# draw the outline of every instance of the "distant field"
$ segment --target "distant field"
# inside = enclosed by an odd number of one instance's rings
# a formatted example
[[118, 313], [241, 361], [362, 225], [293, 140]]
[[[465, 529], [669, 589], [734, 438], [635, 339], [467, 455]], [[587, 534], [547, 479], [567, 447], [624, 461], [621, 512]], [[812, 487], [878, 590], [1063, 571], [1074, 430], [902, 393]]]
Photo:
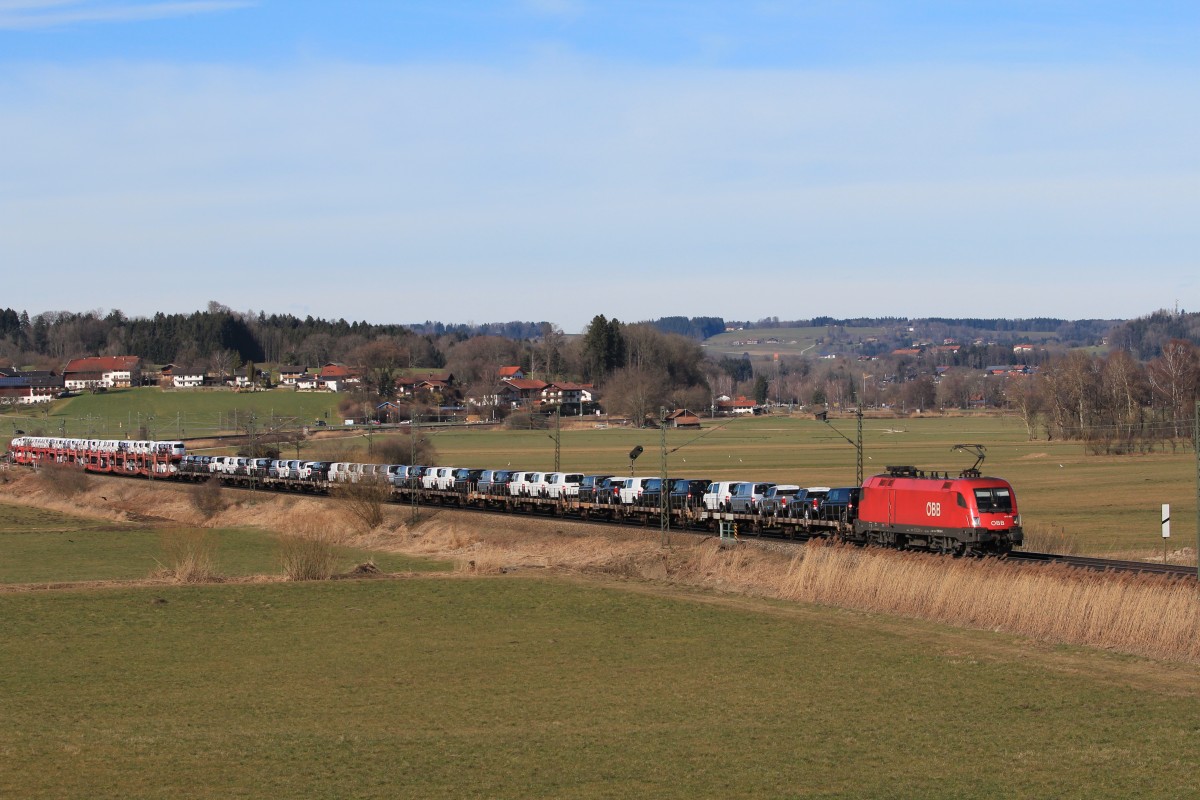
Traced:
[[1194, 670], [1062, 648], [1034, 648], [1010, 637], [839, 611], [721, 596], [678, 596], [529, 578], [210, 586], [0, 594], [0, 636], [3, 648], [0, 795], [7, 797], [174, 798], [272, 797], [721, 798], [808, 797], [1182, 797], [1192, 795], [1200, 751], [1195, 721], [1200, 714]]
[[[758, 329], [721, 333], [704, 341], [704, 347], [709, 353], [739, 356], [748, 352], [751, 356], [794, 355], [806, 354], [812, 356], [821, 355], [821, 343], [832, 335], [828, 327]], [[853, 342], [870, 337], [883, 335], [886, 331], [878, 327], [849, 327], [836, 329], [839, 342]], [[735, 344], [736, 341], [760, 340], [760, 344]], [[767, 339], [776, 339], [778, 342], [768, 343]]]
[[[864, 472], [868, 475], [883, 471], [887, 465], [904, 464], [956, 473], [974, 462], [972, 455], [950, 452], [957, 443], [983, 443], [989, 450], [984, 472], [1009, 479], [1016, 487], [1026, 527], [1052, 527], [1077, 538], [1087, 551], [1100, 554], [1142, 550], [1161, 553], [1160, 510], [1163, 503], [1172, 504], [1172, 547], [1195, 547], [1196, 467], [1191, 449], [1139, 456], [1088, 456], [1080, 443], [1041, 440], [1028, 442], [1021, 421], [1011, 417], [981, 416], [864, 420]], [[833, 429], [855, 438], [854, 419], [836, 419], [828, 426], [809, 417], [780, 415], [734, 420], [718, 430], [668, 432], [669, 474], [681, 477], [767, 480], [803, 485], [853, 485], [855, 478], [855, 448]], [[555, 444], [551, 432], [447, 429], [433, 433], [432, 441], [445, 465], [552, 470]], [[613, 428], [563, 431], [561, 452], [562, 468], [592, 473], [629, 474], [628, 452], [638, 443], [646, 449], [635, 464], [636, 474], [660, 474], [659, 431], [647, 429]], [[349, 460], [367, 459], [365, 437], [311, 445], [313, 453], [331, 452]]]
[[114, 390], [96, 395], [86, 394], [53, 403], [47, 416], [39, 411], [0, 414], [0, 434], [11, 434], [14, 428], [26, 429], [41, 428], [49, 435], [85, 436], [89, 431], [95, 438], [125, 438], [136, 435], [140, 425], [145, 423], [154, 438], [177, 438], [209, 435], [217, 431], [230, 431], [250, 413], [256, 414], [261, 428], [282, 420], [297, 420], [303, 423], [326, 418], [335, 424], [339, 395], [328, 393], [298, 392], [290, 389], [277, 389], [263, 392], [239, 393], [225, 390], [165, 391], [151, 386], [127, 390]]

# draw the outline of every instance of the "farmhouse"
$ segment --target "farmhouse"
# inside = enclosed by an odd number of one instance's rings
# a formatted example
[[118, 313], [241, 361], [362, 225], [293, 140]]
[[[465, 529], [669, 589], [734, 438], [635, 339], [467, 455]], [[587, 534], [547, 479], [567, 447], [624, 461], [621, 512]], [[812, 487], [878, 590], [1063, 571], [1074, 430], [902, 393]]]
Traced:
[[56, 376], [52, 372], [36, 371], [24, 371], [13, 369], [0, 369], [0, 403], [15, 404], [32, 404], [49, 402], [64, 389], [64, 381], [62, 376]]
[[85, 390], [99, 388], [126, 388], [141, 385], [141, 358], [136, 356], [114, 356], [112, 357], [94, 357], [75, 359], [68, 362], [63, 372], [65, 387], [70, 390]]
[[533, 406], [541, 402], [541, 394], [548, 384], [537, 379], [516, 378], [502, 381], [496, 393], [500, 403], [507, 404], [514, 408]]

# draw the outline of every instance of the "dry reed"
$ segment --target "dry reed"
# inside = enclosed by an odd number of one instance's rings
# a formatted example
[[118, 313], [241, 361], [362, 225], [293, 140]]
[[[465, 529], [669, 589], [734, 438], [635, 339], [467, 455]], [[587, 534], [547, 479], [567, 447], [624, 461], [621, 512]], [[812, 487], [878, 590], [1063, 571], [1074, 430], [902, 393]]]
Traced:
[[163, 557], [158, 563], [160, 567], [155, 576], [170, 579], [180, 583], [199, 583], [219, 581], [221, 577], [217, 569], [217, 542], [212, 534], [204, 530], [166, 530], [159, 539]]

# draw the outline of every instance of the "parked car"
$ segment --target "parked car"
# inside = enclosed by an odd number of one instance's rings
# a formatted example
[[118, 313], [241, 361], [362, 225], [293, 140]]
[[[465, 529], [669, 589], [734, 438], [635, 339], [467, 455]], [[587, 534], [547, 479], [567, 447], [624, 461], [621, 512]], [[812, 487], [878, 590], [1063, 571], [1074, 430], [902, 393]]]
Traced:
[[592, 503], [597, 502], [598, 492], [603, 482], [611, 476], [603, 475], [584, 475], [579, 484], [578, 499], [582, 502]]
[[507, 486], [509, 496], [520, 496], [526, 493], [529, 477], [534, 473], [523, 471], [515, 471], [510, 474], [510, 479]]
[[483, 470], [470, 468], [459, 468], [453, 472], [453, 481], [450, 487], [455, 491], [461, 493], [469, 493], [475, 491], [477, 485]]
[[662, 483], [661, 478], [651, 478], [646, 480], [642, 487], [640, 496], [637, 501], [638, 505], [650, 507], [660, 507], [662, 495]]
[[625, 485], [620, 489], [619, 496], [619, 503], [627, 505], [641, 505], [641, 498], [646, 482], [652, 480], [660, 480], [647, 477], [632, 477], [625, 480]]
[[803, 498], [797, 498], [790, 511], [790, 516], [796, 518], [815, 519], [821, 502], [829, 491], [830, 487], [808, 487], [805, 491]]
[[729, 511], [733, 493], [739, 485], [739, 481], [717, 481], [709, 484], [702, 498], [704, 508], [711, 511]]
[[545, 482], [545, 496], [556, 499], [571, 497], [578, 497], [580, 484], [584, 477], [582, 473], [574, 473], [561, 472], [549, 474]]
[[773, 486], [762, 499], [759, 505], [759, 513], [763, 516], [773, 516], [778, 517], [787, 516], [789, 507], [798, 493], [803, 492], [802, 488], [796, 485], [785, 485]]
[[669, 503], [672, 508], [697, 508], [702, 507], [703, 497], [710, 483], [708, 479], [696, 479], [678, 478], [671, 480], [671, 488], [669, 494]]
[[765, 495], [776, 484], [767, 482], [746, 482], [739, 484], [730, 501], [730, 510], [735, 513], [757, 514], [761, 501]]
[[623, 476], [612, 476], [604, 480], [600, 489], [597, 493], [597, 503], [613, 505], [621, 502], [620, 494], [626, 484], [631, 478]]
[[861, 492], [861, 487], [838, 487], [830, 489], [817, 508], [817, 519], [846, 522], [853, 522], [856, 518]]

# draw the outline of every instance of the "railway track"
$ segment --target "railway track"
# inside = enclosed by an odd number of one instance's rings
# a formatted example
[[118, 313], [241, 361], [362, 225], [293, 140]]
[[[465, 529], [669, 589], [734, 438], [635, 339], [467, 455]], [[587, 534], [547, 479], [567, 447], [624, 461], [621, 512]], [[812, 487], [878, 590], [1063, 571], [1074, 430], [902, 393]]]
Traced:
[[1013, 551], [1005, 557], [1011, 561], [1044, 564], [1057, 563], [1088, 570], [1104, 572], [1139, 573], [1174, 576], [1195, 580], [1197, 571], [1196, 567], [1191, 566], [1135, 561], [1107, 559], [1091, 557], [1019, 551]]
[[[590, 504], [542, 498], [516, 498], [472, 495], [453, 491], [401, 489], [392, 489], [387, 503], [398, 506], [411, 505], [415, 490], [418, 498], [417, 507], [427, 509], [453, 509], [485, 514], [522, 514], [645, 530], [658, 528], [659, 508], [635, 507], [630, 508], [609, 504]], [[790, 520], [784, 527], [756, 515], [721, 513], [691, 510], [686, 514], [675, 508], [670, 527], [672, 532], [714, 535], [721, 519], [736, 524], [739, 537], [748, 537], [798, 545], [832, 531], [833, 524]], [[1080, 569], [1118, 574], [1133, 573], [1164, 575], [1187, 580], [1197, 580], [1197, 569], [1190, 566], [1021, 551], [1014, 550], [999, 559], [1029, 565], [1060, 564]], [[254, 479], [243, 476], [222, 476], [222, 484], [227, 487], [248, 491], [265, 491], [275, 493], [298, 493], [294, 482]], [[310, 496], [328, 496], [328, 486], [312, 484], [299, 493]], [[142, 476], [105, 473], [91, 473], [97, 477], [123, 479]]]

